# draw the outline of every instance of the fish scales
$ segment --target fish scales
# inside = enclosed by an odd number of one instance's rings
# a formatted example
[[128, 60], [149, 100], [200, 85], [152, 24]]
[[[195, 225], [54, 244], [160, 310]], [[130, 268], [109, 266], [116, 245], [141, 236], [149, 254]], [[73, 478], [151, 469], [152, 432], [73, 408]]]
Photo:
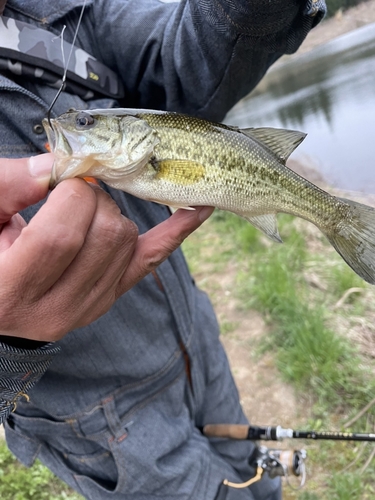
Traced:
[[240, 129], [180, 114], [157, 111], [130, 109], [70, 111], [51, 121], [52, 129], [46, 119], [44, 123], [55, 158], [52, 185], [70, 177], [95, 177], [114, 187], [144, 199], [169, 205], [176, 208], [188, 208], [201, 205], [213, 206], [233, 212], [245, 218], [275, 241], [281, 241], [277, 228], [276, 213], [287, 213], [306, 219], [317, 226], [349, 265], [366, 281], [375, 284], [375, 210], [371, 207], [333, 196], [314, 185], [288, 168], [284, 162], [305, 137], [302, 132], [268, 128]]
[[[180, 159], [181, 155], [205, 166], [205, 175], [201, 177], [199, 189], [203, 188], [206, 198], [200, 189], [198, 198], [193, 185], [186, 195], [187, 203], [202, 204], [212, 204], [212, 188], [215, 189], [216, 196], [214, 205], [224, 210], [239, 209], [239, 203], [243, 211], [241, 215], [252, 214], [262, 214], [266, 212], [285, 212], [307, 218], [313, 222], [327, 218], [327, 202], [332, 205], [331, 213], [336, 211], [338, 203], [334, 197], [327, 197], [326, 193], [281, 164], [277, 157], [264, 149], [247, 136], [222, 125], [220, 126], [196, 119], [187, 121], [184, 115], [169, 115], [166, 121], [162, 115], [148, 114], [138, 115], [158, 131], [160, 142], [155, 148], [155, 155], [161, 160], [165, 158]], [[169, 178], [165, 178], [166, 197], [170, 193]], [[305, 195], [301, 198], [300, 193], [303, 188]], [[181, 144], [185, 145], [182, 153]], [[153, 190], [158, 188], [153, 184]], [[190, 140], [193, 133], [194, 139]]]

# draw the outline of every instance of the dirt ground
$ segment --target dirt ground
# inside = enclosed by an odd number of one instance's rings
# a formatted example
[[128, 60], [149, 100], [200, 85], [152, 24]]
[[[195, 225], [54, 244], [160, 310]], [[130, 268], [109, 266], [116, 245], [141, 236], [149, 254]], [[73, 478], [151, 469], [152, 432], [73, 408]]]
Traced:
[[228, 356], [240, 395], [242, 406], [250, 421], [256, 425], [271, 425], [280, 424], [286, 427], [295, 425], [296, 420], [306, 416], [303, 406], [298, 404], [292, 388], [281, 381], [272, 356], [267, 353], [261, 356], [254, 348], [262, 337], [266, 335], [268, 328], [260, 314], [255, 311], [240, 311], [236, 301], [233, 297], [235, 286], [235, 273], [229, 267], [224, 274], [216, 273], [210, 277], [210, 283], [207, 289], [214, 288], [215, 294], [209, 293], [220, 321], [231, 326], [229, 333], [222, 334], [221, 339]]

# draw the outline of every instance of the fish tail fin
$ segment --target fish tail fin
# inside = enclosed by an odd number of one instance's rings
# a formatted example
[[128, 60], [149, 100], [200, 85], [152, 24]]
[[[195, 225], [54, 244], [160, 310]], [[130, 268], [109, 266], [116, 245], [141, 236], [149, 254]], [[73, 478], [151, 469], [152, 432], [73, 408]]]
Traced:
[[349, 207], [349, 216], [339, 223], [334, 231], [323, 231], [329, 241], [350, 267], [362, 278], [370, 284], [375, 284], [375, 208], [349, 200], [342, 198], [338, 199]]

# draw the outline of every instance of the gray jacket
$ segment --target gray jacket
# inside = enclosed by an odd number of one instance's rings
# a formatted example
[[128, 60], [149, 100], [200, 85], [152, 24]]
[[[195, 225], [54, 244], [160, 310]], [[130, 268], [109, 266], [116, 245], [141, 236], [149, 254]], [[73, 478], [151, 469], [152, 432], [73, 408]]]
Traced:
[[[204, 464], [204, 447], [211, 446], [199, 436], [197, 428], [209, 422], [221, 421], [244, 422], [237, 395], [218, 337], [218, 330], [213, 310], [206, 296], [195, 287], [181, 252], [177, 251], [157, 270], [157, 279], [151, 274], [117, 301], [110, 312], [89, 326], [72, 332], [58, 342], [35, 350], [21, 349], [0, 342], [0, 416], [4, 419], [18, 405], [6, 428], [9, 447], [28, 466], [40, 452], [42, 439], [39, 435], [49, 424], [51, 440], [56, 433], [62, 435], [73, 427], [76, 435], [99, 435], [104, 427], [118, 438], [124, 435], [125, 422], [128, 434], [127, 492], [148, 492], [159, 490], [161, 498], [166, 498], [165, 483], [172, 489], [177, 476], [180, 498], [213, 499], [212, 478], [220, 479], [223, 469], [222, 458]], [[165, 3], [158, 0], [89, 0], [76, 43], [121, 76], [125, 89], [124, 106], [174, 110], [220, 121], [231, 107], [257, 84], [271, 64], [284, 53], [295, 51], [311, 27], [321, 19], [325, 9], [323, 0], [275, 0], [268, 2], [257, 0], [195, 0]], [[21, 86], [12, 79], [0, 74], [0, 157], [21, 157], [45, 151], [46, 138], [39, 126], [56, 91], [42, 82], [25, 80]], [[66, 24], [65, 39], [71, 41], [83, 0], [49, 1], [9, 0], [4, 15], [50, 30], [58, 35]], [[141, 233], [168, 217], [167, 209], [103, 186], [118, 204], [125, 215], [136, 222]], [[97, 98], [86, 101], [65, 91], [56, 103], [52, 115], [57, 115], [72, 107], [79, 109], [115, 106], [119, 104], [108, 98]], [[251, 446], [214, 443], [215, 447], [246, 480], [249, 473], [245, 458], [251, 453]], [[140, 481], [140, 449], [147, 455], [146, 468], [150, 462], [159, 467]], [[180, 471], [171, 472], [164, 460], [177, 448]], [[81, 479], [81, 491], [89, 496], [90, 482]], [[29, 220], [41, 204], [26, 210], [23, 215]], [[121, 417], [110, 420], [113, 400]], [[191, 382], [186, 375], [186, 359], [190, 361]], [[158, 428], [156, 433], [147, 434], [154, 421]], [[24, 402], [20, 393], [29, 393], [30, 403]], [[189, 475], [185, 485], [180, 473], [187, 470]], [[257, 498], [266, 498], [270, 485]], [[163, 444], [156, 438], [164, 435]], [[97, 413], [96, 420], [87, 418]], [[234, 474], [228, 465], [228, 475]], [[171, 426], [178, 431], [170, 433]]]

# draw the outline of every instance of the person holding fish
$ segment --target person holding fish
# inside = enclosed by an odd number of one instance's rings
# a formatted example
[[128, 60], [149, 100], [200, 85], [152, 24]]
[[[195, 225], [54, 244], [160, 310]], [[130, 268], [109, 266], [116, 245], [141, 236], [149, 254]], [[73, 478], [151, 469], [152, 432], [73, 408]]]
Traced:
[[[58, 4], [44, 0], [0, 0], [0, 289], [0, 411], [9, 448], [21, 462], [30, 467], [37, 458], [86, 499], [108, 499], [275, 500], [281, 498], [280, 481], [266, 477], [247, 488], [222, 490], [223, 479], [239, 483], [256, 474], [248, 461], [255, 449], [252, 443], [207, 438], [200, 430], [206, 423], [247, 423], [224, 351], [220, 343], [217, 322], [209, 299], [194, 284], [178, 245], [213, 212], [209, 207], [171, 212], [150, 195], [149, 202], [121, 191], [111, 182], [90, 183], [77, 178], [61, 179], [61, 167], [66, 155], [85, 144], [88, 133], [105, 117], [107, 122], [93, 143], [94, 148], [106, 140], [106, 153], [94, 160], [91, 152], [68, 168], [94, 164], [96, 177], [117, 144], [105, 134], [126, 125], [131, 127], [125, 138], [131, 144], [125, 163], [130, 177], [142, 161], [162, 177], [171, 176], [171, 158], [161, 161], [152, 153], [159, 140], [148, 116], [145, 123], [134, 110], [110, 125], [105, 110], [115, 111], [119, 106], [174, 111], [209, 120], [221, 120], [232, 105], [253, 89], [273, 62], [283, 54], [294, 52], [312, 27], [325, 15], [324, 0], [217, 0], [184, 0], [180, 2], [153, 0], [60, 0]], [[198, 163], [192, 174], [183, 160], [178, 166], [187, 187], [203, 175]], [[47, 136], [42, 125], [51, 103], [55, 103], [45, 124], [54, 154], [47, 153]], [[54, 102], [66, 66], [67, 74], [65, 89]], [[276, 238], [262, 218], [252, 220]], [[115, 154], [110, 161], [122, 168], [124, 159]], [[67, 46], [73, 53], [70, 62], [61, 56]], [[75, 41], [75, 34], [84, 3], [85, 8]], [[286, 154], [297, 136], [281, 151]], [[73, 118], [74, 134], [68, 126]]]

